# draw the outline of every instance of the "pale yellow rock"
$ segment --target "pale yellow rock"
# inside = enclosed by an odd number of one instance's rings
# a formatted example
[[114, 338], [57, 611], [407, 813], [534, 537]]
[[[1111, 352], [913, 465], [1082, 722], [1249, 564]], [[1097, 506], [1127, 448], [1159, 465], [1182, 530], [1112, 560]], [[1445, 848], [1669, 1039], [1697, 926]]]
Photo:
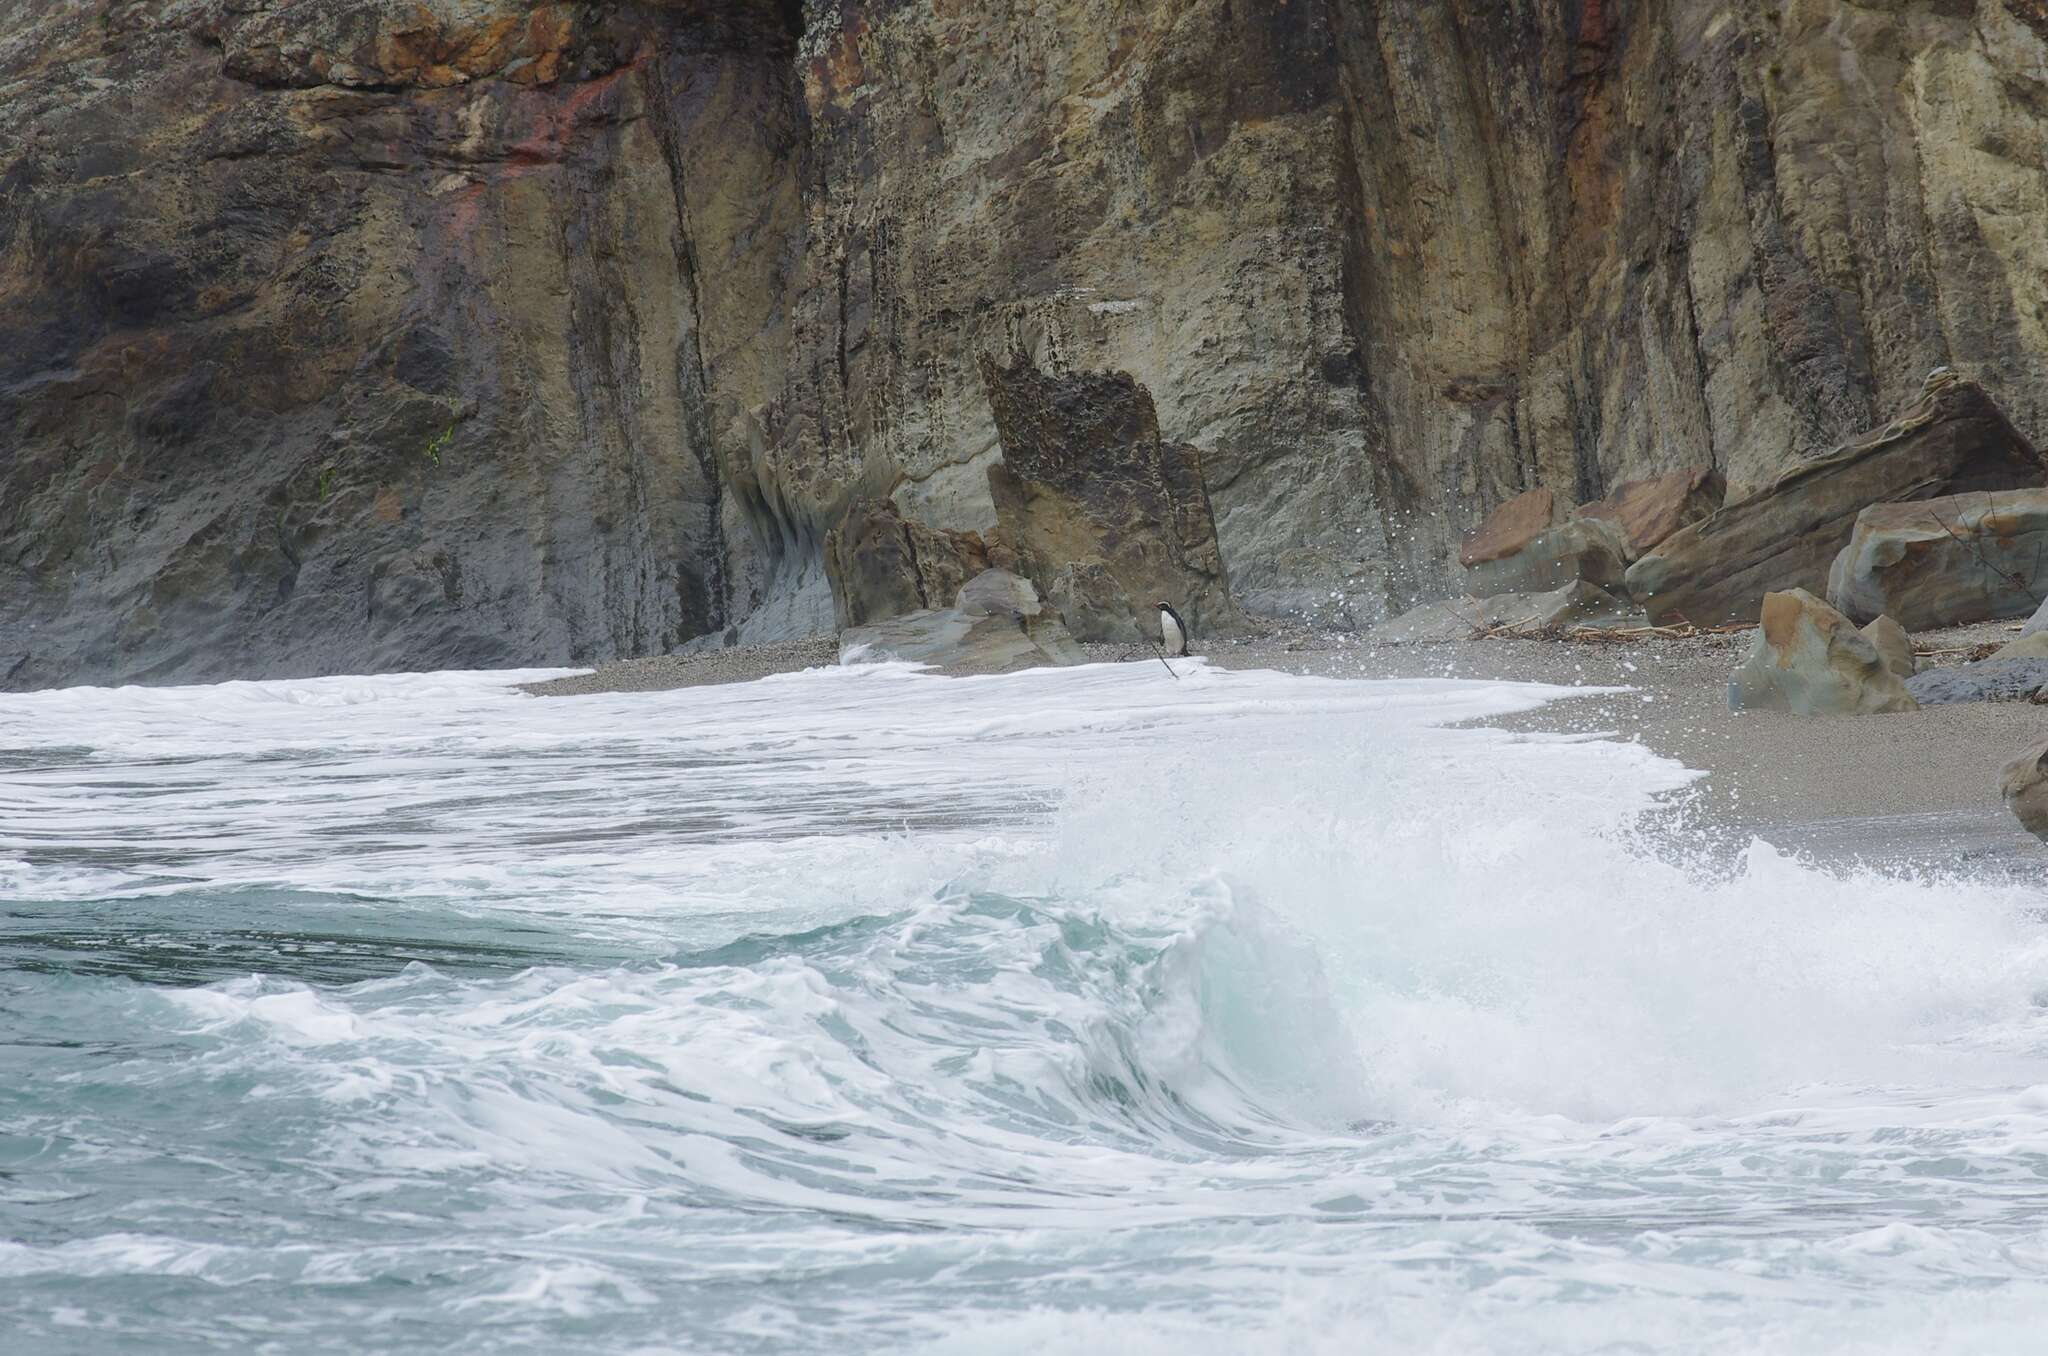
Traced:
[[1845, 617], [1803, 588], [1767, 594], [1749, 655], [1737, 669], [1730, 684], [1730, 705], [1737, 710], [1779, 710], [1801, 715], [1832, 715], [1916, 710], [1917, 704], [1872, 642]]
[[1873, 645], [1887, 669], [1901, 680], [1913, 677], [1919, 667], [1913, 642], [1905, 629], [1888, 616], [1880, 616], [1862, 628], [1862, 633]]
[[2017, 638], [1988, 657], [1995, 660], [2008, 659], [2048, 659], [2048, 630]]

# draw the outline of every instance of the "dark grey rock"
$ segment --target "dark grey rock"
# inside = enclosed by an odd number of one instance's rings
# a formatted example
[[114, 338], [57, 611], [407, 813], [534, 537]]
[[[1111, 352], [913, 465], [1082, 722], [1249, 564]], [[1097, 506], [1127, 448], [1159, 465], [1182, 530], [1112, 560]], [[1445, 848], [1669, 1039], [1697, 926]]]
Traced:
[[2048, 658], [1993, 659], [1971, 664], [1923, 671], [1905, 682], [1908, 691], [1922, 706], [1971, 702], [2025, 700], [2048, 685]]
[[[1161, 439], [1154, 401], [1145, 387], [1123, 372], [1045, 372], [1020, 353], [1001, 361], [986, 356], [980, 366], [1004, 456], [987, 471], [1000, 542], [1016, 552], [1020, 570], [1047, 594], [1087, 601], [1066, 619], [1080, 640], [1124, 641], [1166, 600], [1175, 606], [1198, 634], [1213, 635], [1239, 629], [1243, 620], [1230, 595], [1199, 449]], [[1082, 592], [1076, 593], [1076, 565], [1084, 568]]]

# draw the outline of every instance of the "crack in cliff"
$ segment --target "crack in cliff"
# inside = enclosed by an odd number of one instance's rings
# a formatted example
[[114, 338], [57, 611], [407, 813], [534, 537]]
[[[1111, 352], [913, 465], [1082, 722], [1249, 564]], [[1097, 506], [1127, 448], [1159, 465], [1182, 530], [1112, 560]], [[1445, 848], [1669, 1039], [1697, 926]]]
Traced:
[[727, 626], [732, 616], [731, 584], [727, 565], [731, 547], [725, 537], [723, 503], [729, 477], [718, 448], [709, 408], [711, 389], [702, 347], [704, 308], [699, 282], [699, 258], [692, 230], [680, 133], [673, 116], [676, 101], [663, 62], [652, 62], [651, 84], [659, 108], [653, 123], [668, 174], [675, 216], [675, 250], [677, 273], [688, 299], [690, 321], [686, 355], [679, 383], [683, 431], [692, 445], [687, 449], [696, 460], [711, 489], [706, 513], [713, 547], [706, 568], [705, 591], [708, 599], [705, 635]]
[[1692, 357], [1697, 391], [1706, 426], [1708, 461], [1716, 470], [1726, 471], [1726, 459], [1722, 454], [1721, 432], [1716, 428], [1714, 401], [1710, 398], [1708, 364], [1700, 322], [1698, 302], [1692, 278], [1691, 244], [1688, 231], [1687, 237], [1682, 243], [1683, 258], [1676, 263], [1675, 270], [1683, 288], [1689, 341], [1688, 349]]

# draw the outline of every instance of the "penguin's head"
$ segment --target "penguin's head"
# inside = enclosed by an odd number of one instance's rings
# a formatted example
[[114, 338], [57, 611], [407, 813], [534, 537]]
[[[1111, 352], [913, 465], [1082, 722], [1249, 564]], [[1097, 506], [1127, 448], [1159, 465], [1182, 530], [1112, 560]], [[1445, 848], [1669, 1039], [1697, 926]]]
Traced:
[[1162, 600], [1156, 604], [1156, 609], [1162, 612], [1170, 611], [1171, 607], [1169, 603]]

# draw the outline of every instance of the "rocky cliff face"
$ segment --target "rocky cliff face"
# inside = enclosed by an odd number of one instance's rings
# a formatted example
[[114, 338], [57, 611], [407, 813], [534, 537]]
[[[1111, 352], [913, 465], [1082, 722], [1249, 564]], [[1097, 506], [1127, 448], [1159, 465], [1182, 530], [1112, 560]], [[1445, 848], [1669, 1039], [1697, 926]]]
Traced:
[[724, 403], [757, 403], [780, 358], [760, 303], [780, 293], [800, 215], [793, 15], [779, 6], [250, 3], [5, 0], [0, 13], [0, 444], [0, 673], [10, 685], [586, 660], [662, 649], [720, 627], [745, 603], [725, 541], [745, 512], [720, 461], [711, 414]]
[[2036, 439], [2048, 426], [2048, 9], [2038, 0], [1060, 0], [998, 7], [937, 0], [701, 0], [596, 5], [504, 0], [0, 0], [0, 680], [8, 685], [603, 659], [719, 632], [766, 638], [831, 626], [824, 544], [851, 506], [882, 500], [936, 533], [992, 532], [989, 466], [1002, 456], [980, 359], [1020, 352], [1045, 372], [1125, 371], [1151, 395], [1162, 440], [1199, 448], [1231, 589], [1252, 610], [1308, 608], [1366, 619], [1446, 585], [1458, 533], [1531, 485], [1583, 503], [1625, 478], [1710, 466], [1736, 497], [1879, 422], [1943, 362], [1981, 380]]

